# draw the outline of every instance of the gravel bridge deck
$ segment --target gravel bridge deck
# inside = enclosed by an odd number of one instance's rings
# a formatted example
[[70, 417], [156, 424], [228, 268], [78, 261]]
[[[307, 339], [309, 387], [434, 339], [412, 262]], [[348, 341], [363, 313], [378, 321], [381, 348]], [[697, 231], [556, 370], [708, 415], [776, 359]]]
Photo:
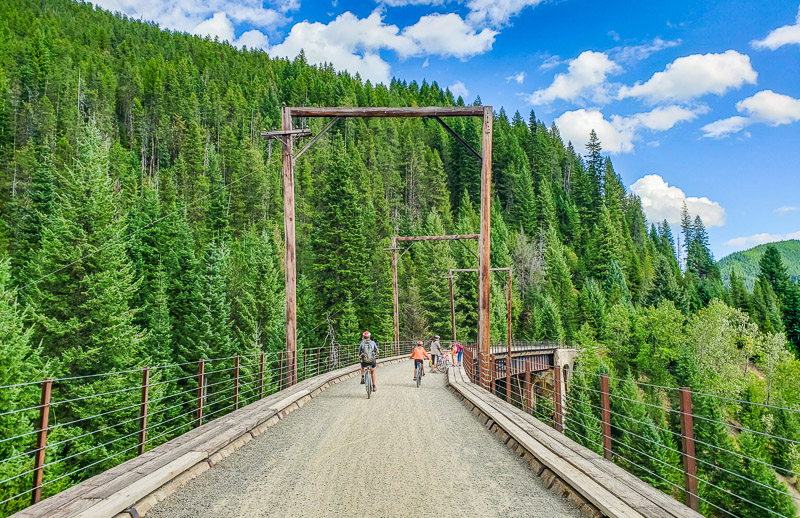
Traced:
[[445, 386], [445, 375], [428, 373], [420, 390], [412, 383], [412, 363], [404, 362], [377, 369], [378, 390], [369, 401], [357, 377], [332, 387], [283, 420], [154, 507], [147, 518], [302, 516], [506, 516], [579, 517], [577, 509], [544, 488], [525, 462], [500, 444]]

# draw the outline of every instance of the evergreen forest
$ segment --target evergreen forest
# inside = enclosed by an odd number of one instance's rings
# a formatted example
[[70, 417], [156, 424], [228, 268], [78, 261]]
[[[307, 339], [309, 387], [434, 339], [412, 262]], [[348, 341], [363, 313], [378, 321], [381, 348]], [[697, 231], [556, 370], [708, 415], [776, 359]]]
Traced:
[[[386, 86], [306, 61], [302, 53], [295, 60], [273, 59], [265, 53], [170, 31], [71, 0], [5, 0], [0, 11], [0, 387], [50, 377], [65, 378], [284, 349], [283, 210], [280, 143], [261, 139], [260, 131], [280, 126], [280, 106], [451, 106], [482, 101], [457, 98], [434, 82], [394, 79]], [[679, 439], [674, 438], [676, 398], [658, 387], [687, 386], [710, 397], [696, 399], [697, 438], [707, 444], [701, 475], [702, 512], [709, 516], [764, 516], [764, 510], [745, 506], [730, 494], [739, 493], [782, 516], [794, 516], [795, 473], [800, 471], [800, 288], [777, 248], [768, 245], [754, 269], [751, 289], [733, 269], [725, 284], [702, 219], [684, 209], [679, 226], [646, 219], [640, 200], [628, 192], [594, 131], [582, 142], [563, 142], [558, 129], [530, 114], [508, 113], [496, 106], [493, 144], [492, 267], [513, 267], [513, 337], [517, 340], [552, 340], [581, 348], [581, 360], [569, 393], [574, 401], [568, 433], [595, 451], [597, 374], [612, 375], [612, 392], [625, 395], [613, 412], [632, 421], [647, 442], [628, 437], [617, 422], [621, 465], [677, 499], [683, 498]], [[478, 233], [480, 163], [433, 119], [347, 119], [339, 122], [296, 162], [298, 348], [356, 343], [365, 329], [380, 343], [392, 340], [391, 236]], [[448, 268], [476, 268], [476, 242], [416, 243], [399, 261], [401, 339], [424, 339], [450, 332]], [[12, 436], [34, 430], [35, 420], [2, 412], [38, 401], [37, 389], [24, 386], [0, 391], [0, 430]], [[476, 337], [477, 278], [466, 273], [454, 283], [458, 337], [465, 342]], [[69, 463], [53, 467], [46, 476], [60, 479], [44, 492], [50, 495], [111, 466], [100, 448], [95, 468], [71, 476]], [[497, 275], [492, 284], [492, 340], [506, 339], [505, 277]], [[52, 440], [77, 439], [47, 456], [69, 456], [71, 445], [90, 446], [81, 423], [60, 429]], [[118, 390], [124, 380], [66, 383], [65, 396]], [[461, 118], [447, 121], [474, 149], [480, 149], [480, 119]], [[78, 419], [107, 410], [86, 398], [62, 410], [61, 419]], [[0, 480], [30, 468], [30, 457], [0, 463]], [[28, 477], [0, 487], [0, 501], [30, 486]], [[12, 442], [0, 442], [0, 458], [13, 457], [25, 450]], [[26, 499], [0, 504], [2, 516], [28, 504]], [[730, 473], [742, 473], [775, 491], [760, 490]], [[328, 120], [301, 120], [315, 135]], [[179, 365], [169, 375], [186, 374]]]

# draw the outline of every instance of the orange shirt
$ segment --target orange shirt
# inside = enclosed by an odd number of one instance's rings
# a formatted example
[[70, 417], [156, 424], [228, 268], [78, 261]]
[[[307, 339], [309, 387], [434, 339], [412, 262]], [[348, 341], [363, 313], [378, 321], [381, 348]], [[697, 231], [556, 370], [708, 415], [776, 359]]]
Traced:
[[410, 359], [421, 360], [425, 358], [431, 359], [430, 358], [423, 346], [418, 346], [414, 348], [414, 349], [411, 356], [410, 355]]

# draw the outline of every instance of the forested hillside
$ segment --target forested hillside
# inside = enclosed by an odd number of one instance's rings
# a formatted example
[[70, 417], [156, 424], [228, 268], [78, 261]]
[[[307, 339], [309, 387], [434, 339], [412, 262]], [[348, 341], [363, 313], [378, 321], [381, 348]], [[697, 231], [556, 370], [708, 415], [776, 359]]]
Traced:
[[[308, 66], [302, 55], [289, 61], [129, 20], [68, 0], [10, 0], [0, 3], [0, 319], [0, 385], [52, 376], [74, 376], [257, 351], [278, 351], [284, 347], [281, 157], [279, 146], [261, 140], [260, 130], [278, 126], [280, 105], [423, 106], [464, 104], [435, 83], [395, 80], [377, 86], [327, 67]], [[749, 401], [800, 409], [800, 364], [794, 357], [800, 341], [800, 287], [789, 281], [779, 255], [764, 253], [753, 296], [734, 277], [726, 290], [701, 218], [685, 213], [681, 227], [685, 271], [678, 265], [673, 229], [665, 222], [647, 222], [638, 198], [628, 193], [594, 133], [585, 142], [563, 142], [557, 129], [530, 115], [498, 111], [494, 123], [492, 241], [492, 266], [514, 267], [513, 332], [516, 339], [549, 339], [575, 343], [583, 349], [582, 377], [605, 371], [627, 380], [631, 405], [614, 410], [621, 415], [638, 415], [651, 440], [675, 447], [674, 438], [651, 427], [671, 425], [659, 395], [631, 389], [634, 378]], [[478, 232], [479, 162], [434, 121], [417, 119], [343, 120], [296, 163], [299, 347], [354, 342], [365, 328], [381, 341], [392, 339], [390, 236]], [[475, 243], [417, 243], [400, 261], [401, 335], [408, 339], [448, 333], [450, 325], [447, 269], [476, 267]], [[787, 472], [798, 470], [796, 451], [776, 448], [763, 436], [710, 427], [697, 433], [707, 442], [746, 452]], [[772, 469], [753, 468], [734, 456], [699, 469], [720, 488], [738, 489], [726, 471], [741, 471], [779, 489], [780, 496], [754, 494], [751, 498], [782, 512], [794, 506]], [[764, 408], [752, 413], [734, 404], [701, 407], [700, 411], [762, 428], [763, 418], [782, 425], [781, 433], [799, 440], [796, 414]], [[476, 335], [477, 279], [464, 275], [455, 282], [459, 338]], [[498, 276], [492, 290], [492, 338], [500, 340], [506, 333], [504, 279]], [[452, 127], [476, 148], [480, 148], [480, 120], [454, 118]], [[759, 516], [751, 509], [740, 509], [726, 493], [701, 485], [705, 498], [731, 505], [738, 516]], [[0, 429], [32, 431], [33, 423], [0, 416]], [[85, 402], [68, 411], [75, 416], [98, 411]], [[0, 479], [20, 468], [0, 463]], [[307, 120], [314, 133], [328, 121]], [[16, 453], [8, 444], [0, 444], [2, 457]], [[673, 486], [651, 482], [680, 498]], [[64, 432], [79, 437], [77, 425]], [[755, 362], [763, 377], [747, 367]]]
[[730, 254], [717, 262], [725, 285], [730, 287], [730, 276], [733, 269], [748, 290], [753, 290], [760, 271], [759, 262], [767, 247], [774, 246], [780, 253], [783, 262], [791, 279], [797, 282], [800, 278], [800, 240], [790, 240], [759, 245], [750, 249]]

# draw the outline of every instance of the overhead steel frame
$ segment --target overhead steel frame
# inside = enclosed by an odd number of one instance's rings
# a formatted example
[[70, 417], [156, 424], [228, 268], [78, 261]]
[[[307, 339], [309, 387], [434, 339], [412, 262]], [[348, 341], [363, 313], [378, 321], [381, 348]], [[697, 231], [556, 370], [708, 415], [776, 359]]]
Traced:
[[[466, 147], [481, 161], [481, 181], [479, 251], [478, 336], [480, 372], [487, 372], [490, 352], [490, 321], [489, 314], [490, 292], [490, 231], [493, 110], [491, 106], [468, 106], [464, 107], [281, 107], [281, 131], [262, 132], [262, 137], [279, 139], [282, 143], [285, 247], [286, 343], [288, 380], [289, 387], [297, 381], [296, 242], [295, 238], [294, 165], [297, 158], [301, 155], [340, 118], [352, 117], [365, 118], [381, 117], [406, 118], [418, 117], [434, 119]], [[473, 149], [443, 121], [444, 117], [483, 117], [481, 153]], [[293, 129], [292, 117], [329, 117], [334, 118], [319, 134], [315, 136], [295, 155], [293, 151], [293, 138], [311, 135], [307, 129]]]

